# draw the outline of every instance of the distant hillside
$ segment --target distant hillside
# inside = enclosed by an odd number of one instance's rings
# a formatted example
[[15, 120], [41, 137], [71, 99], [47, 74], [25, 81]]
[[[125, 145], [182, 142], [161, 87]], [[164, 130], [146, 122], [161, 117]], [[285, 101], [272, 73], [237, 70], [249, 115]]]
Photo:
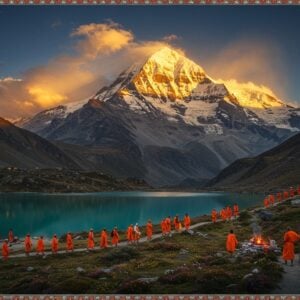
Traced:
[[300, 134], [298, 133], [278, 146], [275, 147], [270, 150], [252, 158], [239, 159], [220, 172], [218, 176], [217, 176], [208, 183], [208, 187], [216, 188], [220, 190], [232, 189], [239, 190], [255, 190], [266, 191], [270, 189], [275, 189], [281, 187], [287, 187], [291, 185], [297, 186], [296, 185], [300, 184]]
[[15, 126], [9, 122], [2, 118], [0, 118], [0, 167], [37, 168], [35, 167], [42, 168], [49, 167], [47, 168], [63, 167], [73, 169], [79, 169], [78, 165], [63, 151], [48, 141], [33, 133]]

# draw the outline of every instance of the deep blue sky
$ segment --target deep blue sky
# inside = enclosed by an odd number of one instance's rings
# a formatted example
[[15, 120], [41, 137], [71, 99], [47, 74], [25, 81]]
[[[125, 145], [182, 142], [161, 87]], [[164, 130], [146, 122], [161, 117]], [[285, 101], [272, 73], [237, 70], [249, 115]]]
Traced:
[[273, 57], [275, 65], [280, 59], [280, 64], [284, 64], [286, 73], [283, 74], [283, 81], [287, 82], [289, 98], [300, 102], [300, 54], [300, 7], [294, 6], [279, 7], [221, 6], [157, 6], [153, 7], [145, 6], [73, 6], [69, 7], [63, 6], [6, 6], [0, 8], [0, 78], [9, 76], [21, 77], [23, 72], [35, 66], [44, 64], [50, 59], [62, 53], [70, 51], [72, 40], [69, 36], [72, 31], [81, 24], [96, 23], [101, 23], [108, 19], [118, 23], [134, 33], [137, 40], [156, 40], [170, 34], [175, 34], [182, 37], [176, 44], [185, 49], [188, 56], [201, 62], [205, 65], [205, 58], [211, 58], [215, 54], [232, 43], [241, 39], [253, 39], [263, 41], [271, 47], [277, 47], [281, 56]]

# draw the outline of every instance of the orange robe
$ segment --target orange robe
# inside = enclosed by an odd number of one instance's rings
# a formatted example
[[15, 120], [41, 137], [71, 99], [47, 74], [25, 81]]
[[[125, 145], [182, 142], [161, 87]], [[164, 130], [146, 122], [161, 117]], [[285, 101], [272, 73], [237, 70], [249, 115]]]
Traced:
[[217, 212], [214, 208], [214, 210], [212, 210], [211, 215], [212, 222], [215, 223], [217, 220]]
[[132, 242], [134, 240], [133, 231], [133, 227], [131, 226], [129, 226], [127, 230], [127, 238], [128, 242]]
[[26, 253], [30, 253], [32, 247], [32, 243], [31, 240], [29, 236], [26, 236], [25, 239], [24, 243], [25, 247], [25, 251]]
[[226, 250], [231, 253], [233, 253], [235, 250], [238, 243], [237, 239], [236, 238], [235, 234], [231, 233], [229, 235], [228, 233], [226, 244]]
[[227, 216], [226, 213], [225, 209], [222, 209], [220, 215], [221, 213], [221, 217], [223, 221], [225, 221]]
[[279, 192], [278, 192], [276, 197], [278, 202], [281, 202], [282, 200], [282, 194]]
[[230, 220], [232, 216], [232, 211], [231, 207], [228, 206], [226, 209], [226, 219]]
[[135, 226], [134, 229], [133, 234], [135, 242], [136, 241], [138, 241], [140, 239], [141, 233], [138, 226]]
[[180, 228], [178, 227], [180, 227], [179, 223], [180, 225], [179, 218], [174, 217], [173, 223], [174, 223], [175, 230], [177, 230], [177, 232]]
[[189, 230], [191, 224], [191, 220], [189, 216], [185, 216], [184, 219], [184, 225], [186, 230]]
[[234, 213], [234, 215], [236, 218], [239, 214], [239, 206], [238, 205], [234, 205], [233, 209]]
[[167, 231], [166, 221], [164, 220], [162, 220], [161, 225], [162, 234], [165, 235]]
[[8, 239], [9, 243], [12, 243], [14, 240], [14, 236], [13, 231], [10, 230], [8, 234]]
[[264, 206], [266, 209], [269, 205], [269, 199], [266, 197], [264, 200]]
[[146, 232], [147, 238], [149, 241], [152, 237], [153, 231], [153, 227], [152, 223], [148, 222], [146, 226]]
[[289, 198], [289, 192], [288, 191], [284, 191], [283, 197], [285, 200]]
[[67, 244], [67, 249], [68, 251], [72, 251], [74, 248], [72, 236], [71, 234], [67, 234], [66, 242]]
[[94, 240], [94, 234], [91, 230], [88, 235], [88, 249], [94, 249], [95, 245]]
[[294, 197], [295, 195], [295, 193], [294, 188], [291, 188], [290, 191], [290, 197]]
[[2, 248], [2, 253], [3, 259], [7, 260], [6, 259], [8, 258], [9, 252], [9, 248], [7, 243], [5, 242], [4, 241]]
[[114, 244], [116, 247], [119, 242], [119, 235], [117, 231], [117, 230], [114, 229], [113, 231], [112, 242], [113, 246]]
[[171, 222], [170, 218], [166, 218], [165, 221], [166, 233], [170, 233], [171, 231]]
[[275, 201], [275, 199], [274, 195], [269, 195], [269, 203], [273, 205]]
[[284, 260], [293, 260], [295, 256], [294, 249], [294, 243], [300, 239], [300, 235], [299, 235], [295, 232], [290, 230], [284, 234], [284, 242], [283, 253], [282, 255]]
[[56, 253], [58, 250], [58, 241], [57, 237], [53, 237], [52, 240], [51, 244], [52, 252]]
[[100, 243], [100, 247], [103, 248], [107, 248], [108, 246], [108, 239], [107, 232], [103, 230], [101, 233]]
[[44, 253], [45, 248], [44, 245], [44, 240], [40, 238], [37, 243], [37, 253]]

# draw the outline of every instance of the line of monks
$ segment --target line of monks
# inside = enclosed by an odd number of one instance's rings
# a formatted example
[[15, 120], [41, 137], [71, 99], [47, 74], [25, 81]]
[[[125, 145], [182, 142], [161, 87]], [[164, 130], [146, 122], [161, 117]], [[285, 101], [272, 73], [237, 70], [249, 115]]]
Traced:
[[[161, 226], [161, 231], [163, 236], [170, 235], [172, 230], [172, 223], [175, 231], [180, 232], [184, 226], [184, 230], [189, 230], [191, 223], [190, 216], [186, 213], [183, 220], [181, 222], [177, 214], [172, 221], [170, 216], [163, 219], [160, 224]], [[297, 233], [289, 229], [284, 236], [284, 242], [283, 257], [285, 261], [291, 260], [293, 263], [294, 255], [294, 244], [300, 237]], [[218, 213], [216, 209], [212, 209], [211, 216], [212, 223], [216, 223], [219, 218], [223, 221], [228, 221], [238, 217], [239, 213], [239, 206], [235, 203], [232, 208], [229, 206], [225, 207]], [[137, 222], [134, 227], [132, 223], [127, 229], [126, 234], [128, 244], [138, 243], [142, 234]], [[9, 257], [9, 244], [15, 241], [14, 235], [12, 229], [9, 229], [8, 239], [3, 242], [2, 249], [2, 256], [5, 261]], [[231, 230], [227, 237], [226, 244], [226, 248], [229, 253], [233, 253], [236, 249], [238, 242], [236, 237], [232, 230]], [[276, 198], [278, 202], [282, 201], [295, 196], [295, 191], [292, 186], [289, 191], [285, 191], [282, 193], [277, 193]], [[95, 237], [94, 230], [91, 228], [88, 234], [87, 243], [87, 250], [94, 250], [95, 246]], [[100, 234], [100, 248], [104, 249], [108, 247], [108, 233], [106, 229], [103, 229]], [[30, 234], [27, 234], [24, 241], [24, 246], [26, 255], [29, 256], [33, 249], [33, 245], [31, 239]], [[112, 246], [118, 246], [120, 239], [117, 227], [114, 227], [110, 234]], [[45, 249], [45, 244], [43, 236], [40, 236], [36, 245], [36, 253], [39, 254], [44, 255]], [[74, 249], [73, 237], [70, 231], [66, 236], [66, 251], [71, 253]], [[59, 241], [55, 233], [51, 241], [51, 249], [53, 254], [57, 254], [59, 247]], [[153, 224], [149, 219], [146, 225], [146, 232], [147, 240], [151, 240], [153, 233]], [[267, 207], [275, 203], [275, 195], [270, 195], [264, 199], [264, 206]], [[300, 185], [297, 190], [297, 194], [300, 195]]]

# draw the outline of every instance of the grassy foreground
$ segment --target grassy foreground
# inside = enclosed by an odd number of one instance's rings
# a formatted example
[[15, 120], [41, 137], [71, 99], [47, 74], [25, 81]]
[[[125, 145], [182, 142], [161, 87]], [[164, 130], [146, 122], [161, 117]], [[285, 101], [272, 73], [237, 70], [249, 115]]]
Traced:
[[[0, 262], [0, 293], [82, 293], [86, 294], [97, 293], [186, 293], [266, 293], [271, 291], [275, 288], [282, 276], [282, 269], [275, 254], [259, 254], [237, 257], [228, 255], [225, 250], [226, 235], [230, 229], [234, 229], [239, 241], [248, 240], [252, 235], [251, 223], [254, 214], [247, 211], [242, 213], [240, 219], [227, 223], [210, 224], [196, 229], [194, 235], [183, 233], [137, 245], [103, 250], [92, 253], [85, 252], [43, 257], [15, 258]], [[289, 201], [269, 210], [274, 214], [272, 220], [266, 221], [259, 221], [264, 236], [269, 236], [276, 240], [280, 246], [283, 234], [288, 224], [297, 230], [299, 225], [300, 206], [293, 207]], [[75, 246], [87, 245], [85, 240], [77, 240]], [[247, 277], [255, 268], [259, 272]], [[208, 218], [202, 217], [202, 221]]]

